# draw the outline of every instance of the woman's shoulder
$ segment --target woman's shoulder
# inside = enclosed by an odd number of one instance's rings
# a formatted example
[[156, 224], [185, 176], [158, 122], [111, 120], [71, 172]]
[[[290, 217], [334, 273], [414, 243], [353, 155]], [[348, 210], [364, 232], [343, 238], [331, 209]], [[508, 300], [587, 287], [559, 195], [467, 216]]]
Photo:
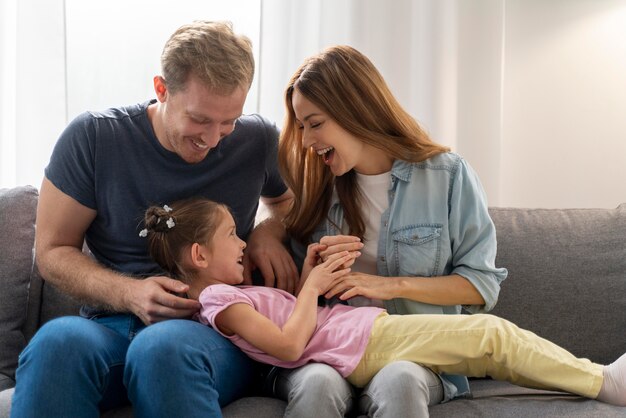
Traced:
[[412, 162], [397, 160], [394, 164], [393, 170], [396, 174], [404, 172], [410, 175], [413, 170], [444, 170], [449, 172], [452, 174], [457, 172], [460, 166], [466, 164], [465, 160], [458, 154], [453, 152], [445, 152], [433, 156], [425, 160], [418, 162]]
[[453, 168], [457, 167], [464, 160], [459, 154], [450, 151], [450, 152], [439, 153], [420, 163], [415, 163], [417, 164], [432, 168], [443, 167], [449, 168]]

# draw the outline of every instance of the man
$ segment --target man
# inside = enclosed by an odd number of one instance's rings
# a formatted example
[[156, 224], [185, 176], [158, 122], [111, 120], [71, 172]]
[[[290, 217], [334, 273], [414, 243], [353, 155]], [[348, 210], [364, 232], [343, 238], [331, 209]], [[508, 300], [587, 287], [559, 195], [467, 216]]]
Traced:
[[[196, 22], [179, 28], [166, 43], [161, 57], [162, 75], [153, 78], [157, 100], [98, 113], [84, 113], [71, 122], [56, 144], [41, 187], [37, 217], [36, 258], [42, 277], [84, 303], [80, 317], [57, 318], [41, 328], [21, 355], [12, 407], [13, 417], [77, 417], [98, 416], [101, 411], [132, 401], [135, 417], [220, 416], [220, 407], [241, 396], [251, 381], [253, 363], [229, 342], [209, 328], [188, 319], [200, 308], [198, 303], [183, 297], [188, 287], [178, 280], [165, 277], [148, 255], [146, 240], [140, 236], [142, 214], [151, 203], [165, 205], [180, 198], [203, 196], [229, 205], [236, 218], [239, 235], [248, 241], [245, 263], [247, 279], [257, 266], [268, 283], [293, 292], [298, 271], [281, 242], [285, 231], [278, 220], [291, 204], [291, 193], [280, 178], [276, 165], [277, 129], [258, 115], [242, 116], [242, 109], [253, 78], [254, 62], [249, 39], [233, 33], [231, 24], [220, 22]], [[269, 207], [272, 217], [252, 231], [259, 198]], [[92, 257], [81, 251], [85, 241]]]

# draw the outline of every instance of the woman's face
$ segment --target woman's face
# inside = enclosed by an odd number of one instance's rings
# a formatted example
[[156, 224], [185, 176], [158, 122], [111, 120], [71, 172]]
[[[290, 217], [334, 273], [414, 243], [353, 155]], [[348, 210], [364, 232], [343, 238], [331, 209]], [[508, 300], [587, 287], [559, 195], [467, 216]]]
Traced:
[[298, 125], [302, 131], [303, 147], [307, 148], [311, 147], [330, 169], [335, 176], [340, 176], [353, 169], [359, 173], [369, 175], [378, 174], [391, 170], [392, 159], [383, 152], [367, 144], [351, 134], [336, 123], [334, 119], [322, 111], [315, 105], [301, 94], [298, 89], [294, 89], [292, 97], [292, 105]]

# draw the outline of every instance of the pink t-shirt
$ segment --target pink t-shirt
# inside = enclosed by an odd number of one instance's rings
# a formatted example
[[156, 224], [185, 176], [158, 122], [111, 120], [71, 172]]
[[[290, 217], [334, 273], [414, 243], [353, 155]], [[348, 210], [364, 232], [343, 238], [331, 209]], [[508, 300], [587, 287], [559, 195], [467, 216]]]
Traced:
[[[237, 335], [227, 337], [253, 359], [265, 363], [286, 368], [295, 368], [310, 362], [324, 363], [333, 367], [344, 377], [350, 375], [359, 363], [368, 342], [374, 320], [384, 309], [373, 307], [354, 308], [349, 306], [338, 304], [331, 307], [318, 307], [316, 328], [300, 359], [296, 361], [282, 361], [261, 351]], [[291, 314], [295, 305], [296, 298], [287, 292], [277, 289], [260, 286], [233, 286], [220, 284], [209, 286], [200, 294], [199, 300], [203, 306], [197, 319], [203, 324], [210, 325], [216, 330], [221, 333], [215, 324], [217, 314], [234, 303], [246, 303], [280, 327], [284, 325]]]

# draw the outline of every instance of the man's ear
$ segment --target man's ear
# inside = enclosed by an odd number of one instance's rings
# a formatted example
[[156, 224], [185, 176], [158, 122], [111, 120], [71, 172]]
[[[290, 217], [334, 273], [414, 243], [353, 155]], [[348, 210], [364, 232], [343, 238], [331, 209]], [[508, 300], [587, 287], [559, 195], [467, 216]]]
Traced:
[[157, 98], [160, 102], [165, 102], [167, 98], [167, 94], [168, 92], [165, 80], [162, 76], [157, 76], [153, 77], [153, 82], [154, 88]]
[[190, 249], [191, 261], [193, 266], [197, 268], [204, 268], [208, 267], [209, 263], [208, 256], [208, 250], [205, 246], [198, 243], [193, 243]]

